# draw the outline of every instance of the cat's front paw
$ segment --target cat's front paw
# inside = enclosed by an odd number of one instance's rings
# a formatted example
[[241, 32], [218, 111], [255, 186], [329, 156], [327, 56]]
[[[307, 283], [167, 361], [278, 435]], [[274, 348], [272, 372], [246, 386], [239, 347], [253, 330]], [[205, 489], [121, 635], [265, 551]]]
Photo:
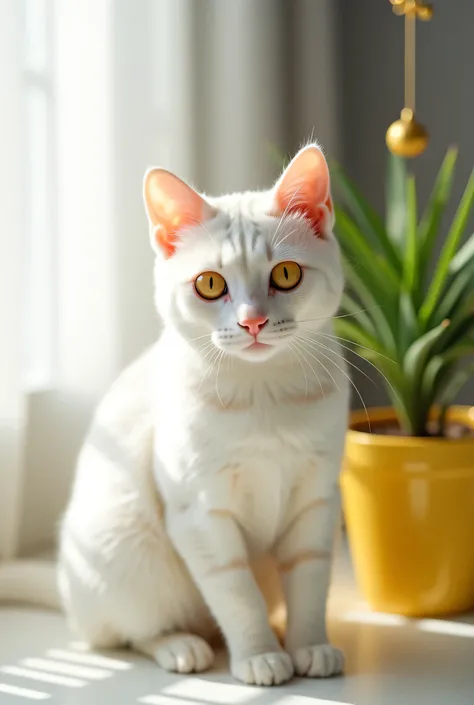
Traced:
[[292, 659], [286, 652], [269, 652], [248, 657], [240, 660], [232, 661], [231, 667], [232, 675], [238, 680], [250, 685], [266, 686], [277, 685], [287, 682], [293, 676], [294, 670]]
[[302, 647], [293, 652], [292, 655], [295, 671], [299, 676], [314, 677], [329, 677], [342, 673], [344, 668], [344, 655], [340, 650], [328, 644], [321, 644], [312, 646]]
[[212, 665], [214, 658], [214, 654], [210, 646], [200, 637], [190, 634], [175, 634], [160, 638], [157, 642], [152, 651], [153, 656], [160, 667], [168, 671], [182, 673], [201, 672], [206, 670]]

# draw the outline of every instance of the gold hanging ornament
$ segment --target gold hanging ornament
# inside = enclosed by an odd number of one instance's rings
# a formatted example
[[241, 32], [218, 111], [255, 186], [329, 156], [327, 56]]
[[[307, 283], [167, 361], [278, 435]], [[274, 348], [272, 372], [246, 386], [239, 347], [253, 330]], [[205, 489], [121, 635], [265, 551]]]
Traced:
[[401, 112], [400, 119], [391, 124], [386, 133], [386, 143], [390, 151], [395, 155], [407, 158], [419, 156], [426, 148], [430, 137], [425, 127], [415, 119], [415, 44], [416, 19], [420, 19], [426, 21], [430, 20], [433, 14], [433, 8], [420, 0], [390, 0], [395, 14], [405, 17], [405, 106]]

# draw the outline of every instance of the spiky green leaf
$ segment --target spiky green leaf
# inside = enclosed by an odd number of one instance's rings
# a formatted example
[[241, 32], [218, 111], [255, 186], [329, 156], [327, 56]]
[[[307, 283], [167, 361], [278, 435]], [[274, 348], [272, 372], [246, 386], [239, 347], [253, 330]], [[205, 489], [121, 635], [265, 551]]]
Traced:
[[467, 300], [474, 290], [474, 261], [470, 267], [463, 268], [456, 276], [451, 278], [447, 285], [436, 310], [435, 310], [430, 322], [436, 325], [440, 323], [444, 320], [453, 318]]
[[458, 272], [474, 263], [474, 232], [459, 250], [450, 263], [449, 270], [450, 274], [456, 275]]
[[404, 356], [411, 345], [419, 337], [419, 328], [417, 315], [411, 295], [402, 289], [400, 296], [398, 338], [398, 347], [400, 359]]
[[349, 285], [359, 298], [378, 331], [378, 336], [382, 345], [387, 350], [390, 357], [396, 354], [395, 334], [396, 328], [396, 315], [393, 309], [392, 303], [385, 294], [380, 298], [375, 293], [369, 283], [366, 283], [354, 266], [345, 256], [343, 260], [344, 269]]
[[342, 317], [350, 317], [358, 323], [362, 328], [376, 338], [377, 333], [372, 320], [365, 309], [361, 307], [360, 303], [358, 302], [347, 293], [342, 296], [341, 307]]
[[380, 352], [380, 345], [376, 338], [373, 337], [357, 323], [343, 319], [334, 319], [334, 330], [338, 336], [364, 348], [370, 349], [375, 352]]
[[390, 154], [388, 160], [386, 192], [386, 227], [388, 236], [401, 253], [405, 242], [407, 219], [407, 198], [406, 181], [407, 175], [406, 162], [403, 158]]
[[404, 258], [404, 264], [403, 283], [404, 289], [415, 301], [418, 291], [418, 252], [417, 229], [417, 204], [415, 178], [412, 175], [408, 177], [406, 184], [406, 244]]
[[429, 200], [420, 222], [419, 231], [420, 257], [420, 277], [423, 281], [426, 276], [428, 267], [430, 262], [439, 232], [439, 229], [446, 206], [450, 195], [458, 151], [456, 147], [452, 147], [447, 152], [439, 171]]
[[455, 373], [447, 380], [443, 390], [439, 397], [438, 401], [441, 406], [447, 407], [453, 404], [458, 394], [474, 374], [474, 362], [462, 368], [457, 369]]
[[435, 267], [433, 280], [427, 287], [426, 276], [431, 260], [451, 187], [457, 150], [450, 150], [443, 162], [427, 207], [418, 226], [415, 185], [412, 178], [406, 176], [404, 163], [391, 158], [388, 170], [386, 228], [382, 234], [381, 224], [374, 212], [349, 181], [344, 182], [349, 199], [343, 199], [348, 211], [338, 212], [341, 227], [338, 232], [344, 256], [343, 263], [351, 294], [343, 300], [343, 310], [350, 315], [335, 321], [341, 343], [350, 342], [355, 346], [355, 352], [377, 368], [385, 381], [388, 392], [404, 431], [414, 435], [427, 435], [430, 410], [439, 402], [442, 418], [460, 386], [458, 368], [466, 378], [466, 359], [474, 355], [474, 235], [460, 248], [464, 231], [474, 200], [474, 171], [461, 200]]
[[372, 244], [377, 249], [382, 248], [388, 261], [393, 269], [400, 273], [401, 271], [401, 263], [396, 251], [388, 236], [383, 223], [379, 216], [362, 195], [355, 185], [344, 172], [339, 165], [333, 164], [331, 170], [332, 183], [336, 190], [340, 193], [342, 201], [351, 212], [361, 232]]
[[449, 323], [443, 323], [429, 331], [423, 335], [411, 345], [406, 354], [403, 366], [404, 371], [410, 381], [415, 381], [419, 380], [427, 360], [436, 342], [444, 332]]
[[474, 170], [469, 179], [440, 255], [431, 284], [420, 312], [420, 320], [426, 325], [430, 319], [437, 304], [440, 296], [445, 286], [449, 272], [450, 264], [457, 250], [466, 226], [474, 201]]
[[361, 276], [370, 279], [375, 287], [376, 283], [382, 292], [390, 288], [393, 292], [399, 288], [400, 277], [387, 260], [370, 246], [368, 241], [355, 222], [347, 212], [336, 206], [335, 210], [336, 216], [336, 233], [345, 251], [349, 253], [357, 263]]

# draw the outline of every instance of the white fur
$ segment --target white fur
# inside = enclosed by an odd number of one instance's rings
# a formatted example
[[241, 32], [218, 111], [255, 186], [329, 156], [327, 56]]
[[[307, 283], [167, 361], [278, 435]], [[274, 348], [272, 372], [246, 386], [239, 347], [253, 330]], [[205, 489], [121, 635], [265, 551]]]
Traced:
[[[330, 319], [338, 308], [343, 287], [338, 245], [330, 232], [318, 239], [302, 216], [288, 215], [281, 220], [269, 214], [274, 196], [272, 191], [208, 199], [218, 212], [214, 218], [183, 233], [176, 253], [168, 259], [157, 256], [155, 274], [157, 307], [165, 328], [157, 344], [122, 374], [100, 406], [79, 459], [71, 500], [62, 524], [60, 554], [60, 587], [66, 608], [78, 632], [94, 647], [129, 644], [153, 657], [163, 668], [184, 672], [204, 670], [213, 662], [208, 642], [218, 625], [228, 645], [233, 675], [244, 682], [268, 685], [287, 681], [295, 669], [299, 675], [328, 676], [343, 669], [342, 655], [326, 643], [325, 611], [334, 528], [339, 514], [337, 483], [347, 421], [348, 380], [340, 350], [332, 334]], [[284, 652], [270, 627], [265, 602], [247, 562], [271, 552], [281, 566], [288, 611], [288, 626]], [[293, 260], [305, 267], [303, 282], [294, 292], [269, 295], [268, 284], [272, 267], [281, 260]], [[204, 302], [195, 293], [192, 281], [205, 270], [217, 270], [225, 277], [233, 300]], [[262, 311], [270, 318], [259, 339], [274, 346], [255, 352], [248, 351], [249, 334], [237, 324], [243, 312]]]

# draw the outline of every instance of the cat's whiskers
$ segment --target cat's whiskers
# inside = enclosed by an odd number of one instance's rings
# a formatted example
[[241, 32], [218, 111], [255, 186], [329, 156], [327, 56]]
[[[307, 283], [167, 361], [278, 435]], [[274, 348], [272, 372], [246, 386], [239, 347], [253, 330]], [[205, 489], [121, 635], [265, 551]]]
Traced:
[[343, 318], [352, 317], [362, 313], [370, 311], [376, 308], [381, 308], [377, 305], [372, 307], [361, 309], [352, 313], [332, 315], [310, 319], [300, 320], [295, 320], [296, 323], [308, 323], [318, 321], [330, 321], [330, 320]]
[[305, 399], [307, 399], [308, 393], [308, 380], [306, 372], [303, 364], [300, 358], [300, 355], [298, 350], [290, 341], [290, 349], [299, 364], [300, 365], [304, 375], [305, 381]]
[[215, 352], [219, 352], [220, 349], [216, 347], [213, 349], [211, 346], [204, 355], [203, 354], [202, 361], [205, 362], [208, 357], [211, 356], [212, 352], [217, 351]]
[[[376, 365], [366, 358], [358, 353], [352, 348], [341, 343], [340, 341], [343, 340], [347, 342], [353, 342], [348, 339], [340, 338], [339, 337], [323, 333], [313, 333], [314, 334], [331, 340], [335, 340], [338, 342], [339, 346], [350, 352], [366, 362], [378, 372], [383, 378], [391, 390], [398, 402], [400, 402], [399, 396], [388, 378]], [[391, 362], [395, 362], [392, 359], [370, 348], [359, 345], [356, 346], [375, 353]], [[362, 370], [358, 369], [361, 373]], [[303, 330], [309, 330], [308, 328]]]
[[201, 354], [211, 349], [215, 346], [213, 339], [209, 341], [204, 343], [199, 347], [199, 353]]
[[294, 341], [299, 347], [300, 351], [305, 353], [310, 356], [313, 357], [324, 370], [331, 379], [336, 388], [340, 391], [340, 387], [334, 377], [328, 369], [324, 364], [318, 357], [308, 350], [303, 347], [303, 342], [298, 336]]
[[[364, 408], [367, 420], [369, 431], [371, 434], [371, 427], [370, 420], [368, 412], [367, 407], [359, 390], [357, 386], [353, 381], [346, 371], [341, 368], [334, 359], [329, 356], [323, 352], [319, 348], [318, 353], [332, 363], [346, 378], [355, 390]], [[306, 352], [319, 362], [325, 367], [318, 357], [306, 349]], [[311, 347], [309, 343], [305, 342], [299, 335], [297, 339], [302, 340], [300, 344], [309, 347]], [[340, 389], [330, 372], [325, 368], [327, 372], [331, 377], [335, 383], [338, 389]]]
[[194, 342], [198, 340], [200, 340], [207, 337], [211, 337], [212, 335], [212, 333], [206, 333], [206, 334], [190, 339], [189, 343], [190, 342]]
[[226, 351], [222, 350], [218, 360], [215, 384], [216, 393], [219, 400], [224, 410], [226, 410], [226, 407], [221, 398], [218, 387], [218, 381], [220, 368], [222, 360], [226, 355]]
[[292, 196], [284, 210], [281, 216], [275, 232], [272, 237], [270, 245], [272, 249], [280, 228], [289, 211], [290, 208], [293, 203], [296, 196], [301, 189], [303, 184], [301, 184], [295, 191]]
[[[317, 334], [322, 336], [340, 341], [351, 343], [359, 348], [363, 349], [373, 353], [395, 364], [396, 364], [396, 361], [389, 357], [372, 348], [365, 346], [348, 339], [338, 336], [332, 334], [324, 333], [318, 331]], [[345, 346], [340, 343], [342, 347], [346, 348], [355, 354], [358, 355], [353, 348]], [[367, 359], [362, 357], [364, 356], [359, 355], [363, 359]], [[309, 329], [305, 329], [301, 328], [304, 330], [311, 330]], [[314, 330], [310, 332], [316, 333]], [[369, 364], [373, 364], [368, 360]]]
[[280, 246], [283, 241], [284, 243], [284, 240], [296, 232], [297, 232], [298, 228], [295, 228], [288, 233], [277, 242], [274, 247], [276, 248], [276, 247]]
[[209, 344], [214, 344], [214, 341], [211, 335], [211, 338], [208, 340], [207, 341], [205, 340], [197, 346], [201, 349], [202, 349], [206, 346], [211, 345]]
[[[199, 354], [202, 355], [205, 353], [207, 354], [210, 353], [214, 346], [214, 344], [211, 339], [211, 341], [210, 343], [206, 343], [203, 347], [199, 349]], [[205, 359], [205, 358], [206, 357], [202, 358]]]
[[324, 388], [320, 379], [314, 368], [309, 361], [302, 350], [296, 346], [297, 341], [293, 340], [293, 344], [301, 357], [302, 357], [304, 361], [312, 371], [314, 377], [318, 383], [322, 394], [323, 398], [325, 398], [325, 393]]
[[216, 241], [205, 224], [205, 222], [194, 217], [193, 219], [191, 216], [190, 220], [192, 224], [193, 223], [200, 227], [202, 227], [205, 232], [208, 236], [213, 244], [217, 247], [217, 245]]
[[[199, 392], [205, 380], [215, 365], [216, 362], [220, 353], [220, 349], [216, 348], [213, 355], [211, 355], [211, 359], [210, 360], [206, 371], [202, 377], [200, 382], [198, 386], [198, 392]], [[207, 356], [210, 353], [208, 353], [203, 359], [204, 361]]]
[[339, 358], [343, 360], [349, 365], [355, 369], [361, 374], [367, 378], [371, 383], [378, 387], [375, 381], [359, 367], [346, 358], [344, 355], [337, 352], [327, 345], [318, 341], [311, 337], [307, 336], [299, 336], [309, 343], [319, 347], [326, 350], [330, 352]]

